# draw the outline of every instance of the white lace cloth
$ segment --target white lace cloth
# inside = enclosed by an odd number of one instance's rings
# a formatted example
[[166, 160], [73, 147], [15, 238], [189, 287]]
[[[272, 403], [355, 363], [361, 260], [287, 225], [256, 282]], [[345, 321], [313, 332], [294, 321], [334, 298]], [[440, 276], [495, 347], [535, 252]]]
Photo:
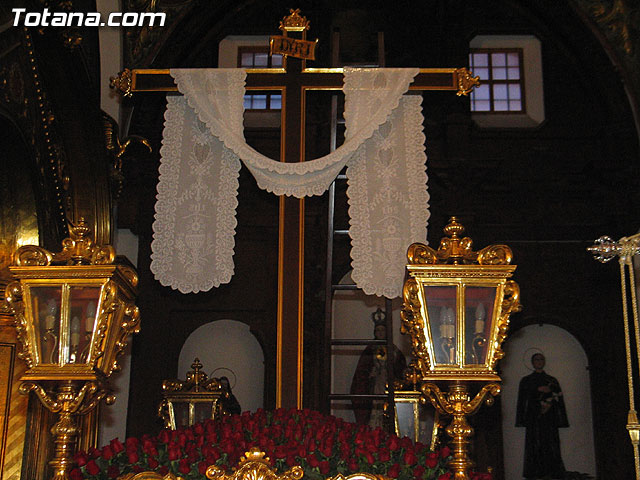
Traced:
[[[267, 158], [247, 145], [243, 135], [243, 103], [245, 71], [241, 69], [171, 70], [183, 97], [170, 97], [166, 115], [159, 183], [151, 269], [160, 282], [184, 293], [205, 290], [230, 280], [232, 274], [238, 163], [239, 157], [256, 178], [260, 187], [279, 195], [305, 196], [323, 194], [342, 168], [354, 157], [358, 164], [349, 168], [349, 197], [352, 228], [354, 280], [370, 294], [398, 296], [402, 285], [405, 249], [412, 241], [425, 241], [428, 212], [427, 203], [424, 145], [419, 98], [400, 102], [418, 69], [345, 69], [345, 118], [347, 130], [345, 143], [334, 152], [321, 158], [300, 163], [284, 163]], [[391, 222], [391, 233], [381, 228], [386, 221]], [[386, 267], [397, 260], [399, 264], [391, 270]], [[387, 195], [381, 195], [380, 188], [387, 189]], [[363, 159], [371, 155], [371, 164]]]

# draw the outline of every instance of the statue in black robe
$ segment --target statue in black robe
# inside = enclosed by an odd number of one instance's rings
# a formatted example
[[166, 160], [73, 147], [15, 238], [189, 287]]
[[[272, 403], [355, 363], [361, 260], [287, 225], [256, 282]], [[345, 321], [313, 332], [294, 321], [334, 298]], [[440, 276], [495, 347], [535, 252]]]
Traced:
[[[370, 345], [365, 348], [360, 357], [352, 381], [350, 392], [354, 394], [384, 394], [387, 386], [387, 346]], [[355, 418], [357, 423], [364, 424], [374, 427], [384, 427], [383, 410], [384, 400], [360, 399], [352, 399]], [[406, 368], [406, 360], [402, 352], [394, 344], [393, 349], [393, 373], [396, 381], [402, 381], [404, 372]], [[374, 323], [374, 338], [378, 340], [386, 339], [386, 317], [383, 311], [379, 308], [372, 316]]]
[[516, 427], [526, 427], [523, 476], [528, 479], [546, 478], [559, 479], [564, 478], [565, 470], [561, 455], [559, 435], [558, 428], [569, 427], [564, 401], [558, 380], [544, 372], [545, 358], [541, 353], [535, 353], [531, 360], [535, 372], [522, 378], [519, 387], [516, 420]]

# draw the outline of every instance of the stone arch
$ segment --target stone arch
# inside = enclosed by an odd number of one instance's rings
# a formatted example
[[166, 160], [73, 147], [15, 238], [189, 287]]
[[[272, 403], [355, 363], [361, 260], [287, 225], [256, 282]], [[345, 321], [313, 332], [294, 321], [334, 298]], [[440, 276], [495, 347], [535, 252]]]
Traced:
[[566, 470], [595, 475], [596, 471], [591, 400], [591, 389], [588, 359], [584, 349], [578, 340], [565, 329], [551, 324], [541, 323], [523, 327], [512, 334], [505, 344], [505, 358], [500, 362], [502, 380], [502, 425], [505, 450], [504, 460], [505, 478], [514, 479], [522, 477], [525, 429], [514, 427], [518, 387], [520, 378], [531, 373], [530, 356], [537, 351], [542, 351], [547, 359], [546, 372], [558, 379], [562, 388], [569, 421], [569, 428], [560, 429], [562, 455]]
[[[178, 364], [178, 378], [184, 378], [185, 373], [191, 369], [194, 358], [199, 358], [207, 375], [216, 377], [227, 376], [230, 380], [234, 394], [237, 398], [243, 411], [254, 411], [258, 408], [262, 408], [264, 403], [264, 352], [257, 339], [250, 331], [249, 326], [245, 323], [229, 319], [224, 319], [207, 323], [194, 330], [185, 341], [180, 352]], [[236, 380], [232, 378], [235, 374]]]

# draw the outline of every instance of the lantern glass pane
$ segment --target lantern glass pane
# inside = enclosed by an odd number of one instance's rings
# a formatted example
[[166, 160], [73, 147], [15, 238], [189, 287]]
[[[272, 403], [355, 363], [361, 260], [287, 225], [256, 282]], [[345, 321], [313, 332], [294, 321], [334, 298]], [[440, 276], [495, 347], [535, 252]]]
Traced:
[[212, 418], [212, 405], [213, 401], [204, 401], [206, 402], [201, 401], [201, 402], [195, 402], [194, 423], [200, 423], [206, 420]]
[[96, 314], [101, 292], [101, 287], [89, 286], [74, 286], [70, 288], [70, 296], [69, 327], [70, 331], [69, 340], [69, 351], [67, 363], [86, 363], [89, 357], [92, 334], [95, 328]]
[[44, 364], [59, 364], [60, 344], [61, 304], [61, 298], [62, 286], [55, 286], [53, 287], [31, 287], [30, 290], [33, 314], [34, 330], [38, 339], [39, 345], [39, 363]]
[[487, 361], [487, 356], [491, 332], [492, 321], [496, 291], [496, 287], [477, 287], [466, 287], [465, 292], [465, 364], [485, 364]]
[[179, 428], [189, 426], [189, 402], [173, 401], [170, 405], [172, 406], [174, 415], [175, 423], [175, 428]]
[[456, 286], [425, 286], [424, 291], [427, 309], [428, 320], [429, 336], [432, 340], [436, 364], [446, 364], [448, 365], [456, 363], [456, 314], [457, 310], [456, 305]]

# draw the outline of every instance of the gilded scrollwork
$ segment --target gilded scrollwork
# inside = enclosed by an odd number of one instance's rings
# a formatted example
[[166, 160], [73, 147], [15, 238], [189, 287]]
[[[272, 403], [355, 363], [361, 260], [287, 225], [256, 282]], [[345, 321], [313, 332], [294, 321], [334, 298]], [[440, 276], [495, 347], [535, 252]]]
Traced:
[[34, 360], [31, 354], [32, 350], [27, 332], [27, 323], [24, 312], [23, 295], [23, 288], [20, 282], [15, 281], [8, 284], [5, 291], [5, 303], [8, 313], [14, 316], [14, 323], [16, 330], [16, 335], [23, 348], [17, 353], [18, 357], [24, 360], [30, 369], [34, 364]]
[[33, 245], [25, 245], [15, 250], [13, 258], [13, 264], [17, 266], [46, 266], [50, 265], [53, 259], [53, 254], [45, 249], [41, 247]]
[[95, 245], [89, 234], [91, 230], [82, 216], [76, 225], [71, 224], [70, 237], [64, 239], [62, 243], [62, 251], [54, 255], [54, 262], [65, 263], [68, 265], [79, 265], [86, 264], [101, 265], [113, 263], [115, 256], [115, 252], [112, 246], [108, 245], [103, 246]]
[[424, 244], [420, 243], [414, 243], [408, 247], [407, 255], [408, 263], [413, 264], [433, 264], [437, 263], [437, 255], [436, 251], [432, 248]]
[[223, 468], [216, 465], [210, 466], [206, 471], [206, 477], [211, 480], [298, 480], [302, 479], [304, 472], [300, 466], [295, 466], [281, 474], [277, 474], [270, 466], [269, 459], [259, 448], [255, 447], [247, 451], [240, 461], [237, 468], [233, 471], [231, 475], [227, 475]]
[[440, 413], [445, 413], [452, 416], [452, 420], [445, 430], [452, 439], [453, 457], [449, 462], [449, 466], [454, 474], [455, 479], [468, 479], [468, 471], [474, 465], [467, 454], [469, 439], [473, 434], [473, 429], [468, 422], [466, 417], [475, 413], [483, 403], [492, 404], [495, 398], [500, 392], [499, 384], [492, 382], [483, 386], [477, 394], [472, 398], [465, 383], [454, 383], [450, 385], [448, 392], [444, 392], [434, 383], [426, 383], [421, 386], [421, 390], [423, 397], [427, 398]]
[[457, 96], [467, 96], [475, 87], [480, 85], [480, 77], [476, 76], [474, 77], [468, 69], [464, 68], [458, 68], [456, 70], [458, 82], [458, 87]]
[[163, 475], [156, 472], [148, 471], [137, 473], [129, 473], [118, 477], [118, 480], [182, 480], [184, 477], [177, 476], [170, 472], [163, 476]]
[[125, 97], [130, 98], [132, 97], [132, 73], [130, 69], [126, 68], [123, 71], [119, 72], [117, 76], [110, 78], [110, 87], [114, 89], [118, 92]]
[[510, 264], [513, 258], [512, 250], [507, 245], [491, 245], [482, 249], [477, 252], [477, 262], [481, 265], [506, 265]]
[[446, 236], [442, 238], [437, 251], [423, 243], [414, 243], [408, 248], [407, 257], [409, 265], [464, 264], [497, 265], [507, 265], [511, 263], [513, 256], [511, 249], [505, 245], [490, 245], [477, 252], [473, 251], [473, 242], [471, 238], [462, 236], [465, 230], [464, 226], [459, 223], [456, 217], [451, 217], [449, 223], [444, 229]]
[[621, 46], [627, 55], [633, 55], [634, 51], [634, 35], [638, 30], [638, 22], [640, 19], [640, 10], [637, 5], [637, 3], [630, 0], [614, 0], [611, 3], [599, 2], [591, 7], [591, 11], [594, 16], [600, 25], [611, 31], [613, 35], [619, 38]]
[[498, 329], [496, 339], [496, 346], [492, 360], [491, 367], [495, 367], [496, 362], [505, 356], [504, 351], [502, 349], [502, 344], [507, 336], [510, 319], [510, 314], [522, 311], [522, 306], [519, 301], [520, 292], [518, 284], [512, 280], [508, 280], [505, 285], [504, 290], [504, 296], [501, 309], [501, 314], [498, 320]]
[[423, 374], [430, 369], [430, 360], [427, 348], [427, 342], [425, 334], [425, 324], [420, 311], [419, 291], [420, 287], [415, 279], [409, 278], [405, 283], [403, 290], [404, 303], [401, 312], [401, 333], [410, 335], [412, 342], [412, 351], [413, 359], [410, 367]]

